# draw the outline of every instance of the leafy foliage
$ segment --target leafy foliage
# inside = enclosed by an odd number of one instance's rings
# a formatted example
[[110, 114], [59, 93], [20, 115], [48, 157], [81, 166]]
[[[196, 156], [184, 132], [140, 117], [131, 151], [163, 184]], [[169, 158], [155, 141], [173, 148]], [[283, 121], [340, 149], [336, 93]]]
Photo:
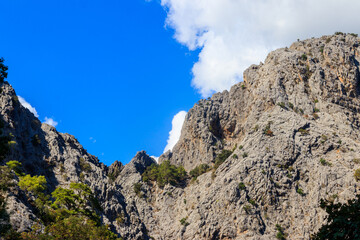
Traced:
[[91, 165], [82, 158], [80, 158], [79, 161], [79, 165], [81, 170], [86, 172], [90, 172], [92, 170]]
[[165, 161], [159, 165], [155, 164], [153, 164], [145, 170], [145, 171], [142, 175], [143, 181], [146, 182], [152, 181], [156, 181], [160, 188], [164, 187], [166, 184], [170, 184], [174, 186], [179, 186], [183, 184], [186, 179], [187, 175], [185, 169], [181, 166], [178, 167], [169, 163], [171, 162], [167, 160], [168, 161]]
[[271, 129], [271, 122], [268, 122], [268, 123], [264, 129], [263, 130], [263, 134], [267, 136], [271, 136], [270, 137], [274, 136], [273, 131]]
[[331, 166], [332, 164], [324, 159], [325, 158], [322, 158], [319, 160], [322, 165], [325, 166]]
[[9, 169], [14, 171], [17, 176], [23, 176], [24, 174], [21, 168], [22, 164], [19, 162], [15, 160], [11, 160], [13, 161], [8, 161], [6, 164]]
[[43, 192], [46, 188], [46, 180], [44, 176], [35, 176], [31, 177], [30, 175], [26, 175], [22, 177], [20, 177], [20, 180], [18, 184], [19, 186], [22, 190], [30, 192], [36, 195], [38, 195]]
[[100, 239], [113, 240], [117, 239], [115, 234], [108, 230], [106, 226], [97, 226], [96, 222], [92, 221], [80, 216], [70, 216], [70, 217], [59, 220], [54, 223], [46, 228], [44, 233], [39, 232], [39, 226], [28, 233], [22, 233], [22, 239], [27, 240], [33, 240], [37, 239], [48, 240], [60, 240], [64, 239], [71, 240], [77, 240]]
[[224, 148], [220, 154], [216, 156], [215, 160], [214, 169], [217, 169], [232, 153], [233, 152], [229, 150], [225, 150]]
[[324, 209], [329, 214], [327, 217], [327, 223], [320, 228], [319, 230], [312, 238], [316, 240], [325, 240], [356, 239], [360, 239], [360, 194], [355, 199], [349, 200], [348, 203], [344, 204], [339, 203], [335, 204], [331, 201], [324, 200], [322, 199], [320, 203], [320, 207]]
[[284, 233], [284, 229], [278, 224], [276, 224], [276, 230], [278, 231], [276, 235], [276, 238], [281, 240], [285, 240], [286, 238], [286, 234]]
[[141, 191], [142, 185], [142, 183], [138, 182], [140, 183], [135, 183], [133, 187], [134, 189], [135, 194], [140, 197], [143, 197], [143, 195]]
[[115, 234], [108, 230], [106, 226], [101, 226], [100, 217], [96, 214], [96, 210], [101, 210], [100, 205], [94, 196], [89, 186], [82, 183], [71, 183], [68, 189], [61, 187], [56, 188], [52, 194], [53, 201], [49, 201], [49, 196], [45, 196], [43, 192], [46, 188], [46, 179], [42, 176], [33, 176], [27, 175], [21, 178], [19, 185], [22, 189], [34, 193], [37, 197], [35, 201], [35, 205], [45, 226], [45, 231], [40, 231], [39, 226], [35, 225], [33, 231], [26, 233], [22, 233], [22, 239], [85, 239], [117, 239]]
[[187, 226], [191, 223], [187, 222], [187, 217], [183, 218], [180, 220], [181, 225]]
[[238, 186], [238, 189], [241, 190], [245, 190], [246, 188], [245, 184], [242, 182], [240, 182]]
[[305, 194], [303, 191], [303, 189], [299, 188], [297, 189], [297, 193], [301, 195], [302, 196], [306, 195]]
[[195, 179], [199, 176], [207, 172], [210, 168], [207, 164], [200, 164], [189, 172], [189, 175]]
[[356, 170], [354, 174], [354, 176], [357, 182], [358, 181], [360, 180], [360, 168]]

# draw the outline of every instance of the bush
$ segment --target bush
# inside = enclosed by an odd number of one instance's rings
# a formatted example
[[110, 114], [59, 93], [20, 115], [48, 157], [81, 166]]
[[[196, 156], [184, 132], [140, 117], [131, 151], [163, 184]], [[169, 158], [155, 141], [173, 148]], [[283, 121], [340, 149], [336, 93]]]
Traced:
[[244, 205], [243, 208], [247, 214], [249, 214], [251, 209], [251, 206], [247, 204], [248, 205]]
[[181, 225], [188, 226], [190, 223], [187, 222], [187, 217], [183, 218], [180, 220]]
[[307, 59], [306, 53], [305, 55], [304, 53], [301, 57], [301, 60], [306, 61]]
[[143, 182], [156, 181], [159, 186], [159, 187], [163, 188], [166, 184], [170, 184], [174, 186], [178, 186], [183, 185], [183, 184], [187, 177], [187, 174], [185, 170], [182, 166], [177, 167], [169, 163], [171, 162], [167, 160], [160, 164], [161, 165], [153, 164], [148, 167], [142, 175]]
[[246, 188], [245, 184], [242, 182], [240, 182], [238, 186], [239, 190], [245, 190]]
[[91, 172], [92, 169], [90, 164], [87, 162], [86, 162], [84, 158], [79, 158], [79, 165], [81, 170], [87, 172]]
[[323, 157], [322, 159], [321, 157], [320, 162], [323, 166], [331, 166], [331, 163], [327, 162]]
[[354, 176], [357, 182], [358, 181], [360, 180], [360, 169], [357, 169], [354, 174]]
[[205, 173], [210, 170], [210, 167], [206, 164], [200, 164], [189, 172], [189, 175], [195, 179], [199, 176], [203, 174], [204, 173]]
[[300, 188], [298, 188], [297, 191], [297, 193], [301, 195], [302, 196], [304, 196], [305, 195], [302, 189]]
[[276, 235], [276, 238], [281, 240], [285, 240], [286, 239], [285, 236], [284, 229], [278, 224], [276, 224], [276, 230], [278, 231]]
[[222, 150], [222, 152], [216, 156], [215, 160], [214, 169], [217, 169], [232, 153], [232, 151], [228, 150]]
[[270, 137], [274, 136], [273, 131], [269, 128], [271, 127], [271, 123], [269, 122], [265, 128], [263, 130], [263, 134], [267, 136], [271, 136]]
[[143, 195], [141, 191], [142, 185], [142, 183], [138, 182], [140, 183], [135, 183], [133, 187], [135, 194], [139, 197], [143, 197]]
[[321, 137], [321, 143], [325, 143], [328, 139], [328, 137], [327, 136], [323, 134]]
[[300, 132], [302, 136], [309, 135], [309, 130], [308, 130], [301, 128], [300, 127], [299, 132]]
[[243, 159], [244, 158], [248, 157], [248, 152], [247, 154], [246, 152], [242, 154]]

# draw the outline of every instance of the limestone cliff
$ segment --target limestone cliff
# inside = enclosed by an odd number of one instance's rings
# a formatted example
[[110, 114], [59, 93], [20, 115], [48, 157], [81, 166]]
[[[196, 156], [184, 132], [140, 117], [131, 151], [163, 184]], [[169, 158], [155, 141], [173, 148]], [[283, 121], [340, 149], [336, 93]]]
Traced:
[[[50, 189], [78, 181], [88, 184], [96, 194], [102, 205], [102, 220], [124, 239], [227, 239], [275, 239], [277, 223], [282, 226], [290, 239], [308, 239], [323, 223], [325, 212], [319, 208], [320, 198], [343, 202], [359, 193], [359, 184], [354, 177], [354, 171], [360, 167], [360, 131], [359, 126], [360, 96], [360, 38], [350, 34], [338, 34], [296, 42], [288, 48], [279, 49], [270, 53], [264, 63], [250, 66], [244, 73], [244, 81], [233, 86], [230, 91], [215, 94], [207, 100], [200, 100], [187, 114], [180, 139], [172, 151], [162, 155], [158, 161], [170, 160], [173, 164], [183, 166], [188, 172], [200, 164], [213, 166], [217, 156], [225, 149], [233, 152], [218, 168], [201, 175], [195, 180], [188, 180], [182, 188], [167, 185], [162, 189], [155, 185], [142, 182], [141, 175], [155, 161], [143, 151], [138, 153], [130, 163], [124, 166], [118, 161], [108, 168], [86, 151], [73, 136], [56, 132], [55, 128], [39, 122], [37, 118], [19, 104], [14, 91], [8, 83], [1, 84], [0, 105], [1, 118], [5, 121], [5, 134], [13, 134], [15, 143], [7, 159], [21, 161], [27, 173], [45, 175], [49, 183]], [[8, 195], [8, 208], [13, 226], [21, 231], [29, 228], [36, 217], [20, 190]], [[135, 183], [141, 183], [140, 194], [134, 192]]]

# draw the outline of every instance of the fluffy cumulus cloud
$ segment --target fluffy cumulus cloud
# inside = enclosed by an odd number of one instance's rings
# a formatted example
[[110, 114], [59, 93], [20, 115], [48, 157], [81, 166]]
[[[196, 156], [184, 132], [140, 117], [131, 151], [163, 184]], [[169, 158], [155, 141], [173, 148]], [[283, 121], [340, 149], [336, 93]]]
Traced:
[[19, 96], [18, 97], [19, 101], [23, 107], [27, 108], [30, 112], [34, 114], [34, 116], [39, 117], [39, 116], [35, 108], [31, 106], [31, 104], [26, 101], [23, 97]]
[[58, 124], [58, 122], [57, 122], [52, 118], [45, 117], [45, 122], [43, 122], [54, 127], [56, 127]]
[[216, 91], [227, 89], [236, 82], [241, 81], [243, 71], [250, 65], [264, 60], [268, 52], [277, 48], [287, 46], [298, 39], [302, 39], [324, 35], [332, 34], [336, 31], [359, 33], [360, 10], [360, 0], [319, 0], [315, 1], [307, 0], [290, 1], [286, 0], [161, 0], [161, 4], [167, 12], [166, 25], [174, 29], [176, 40], [191, 50], [201, 49], [198, 60], [194, 65], [192, 70], [193, 76], [192, 84], [205, 98]]
[[165, 152], [172, 149], [178, 141], [180, 137], [181, 133], [181, 131], [187, 112], [185, 111], [180, 111], [180, 112], [176, 114], [173, 118], [172, 123], [172, 129], [169, 133], [169, 137], [167, 141], [167, 144], [164, 150], [164, 152]]

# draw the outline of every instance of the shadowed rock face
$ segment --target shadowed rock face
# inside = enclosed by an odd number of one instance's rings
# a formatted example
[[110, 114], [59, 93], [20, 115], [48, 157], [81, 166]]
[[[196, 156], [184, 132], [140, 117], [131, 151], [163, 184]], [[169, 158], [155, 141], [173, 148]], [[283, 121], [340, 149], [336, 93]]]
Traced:
[[[277, 231], [275, 225], [279, 223], [291, 239], [308, 239], [323, 223], [325, 212], [319, 208], [319, 199], [324, 198], [344, 202], [359, 193], [359, 185], [353, 177], [354, 171], [360, 167], [358, 157], [360, 152], [359, 137], [360, 90], [359, 85], [360, 38], [350, 35], [335, 35], [297, 42], [286, 48], [271, 52], [263, 64], [250, 66], [244, 73], [244, 82], [234, 85], [231, 90], [215, 94], [207, 100], [200, 100], [187, 114], [180, 139], [172, 151], [162, 155], [158, 161], [170, 160], [174, 165], [182, 165], [188, 171], [203, 163], [212, 166], [217, 155], [223, 150], [234, 151], [214, 172], [210, 171], [187, 183], [186, 187], [178, 188], [168, 185], [162, 189], [142, 183], [140, 196], [134, 193], [134, 184], [141, 181], [141, 175], [147, 167], [156, 162], [142, 150], [125, 166], [116, 161], [110, 168], [100, 163], [97, 158], [87, 153], [73, 136], [59, 133], [51, 126], [43, 124], [17, 102], [14, 91], [8, 83], [1, 84], [0, 111], [5, 124], [5, 134], [13, 133], [16, 143], [7, 159], [21, 161], [28, 173], [46, 175], [50, 189], [73, 182], [81, 181], [88, 184], [97, 195], [103, 208], [103, 222], [125, 239], [231, 239], [274, 239]], [[13, 225], [21, 231], [29, 228], [36, 217], [20, 191], [10, 193], [8, 197], [8, 211]], [[90, 164], [91, 169], [82, 169], [84, 162]], [[35, 134], [39, 137], [40, 141], [33, 141]], [[181, 224], [181, 219], [190, 224]]]

